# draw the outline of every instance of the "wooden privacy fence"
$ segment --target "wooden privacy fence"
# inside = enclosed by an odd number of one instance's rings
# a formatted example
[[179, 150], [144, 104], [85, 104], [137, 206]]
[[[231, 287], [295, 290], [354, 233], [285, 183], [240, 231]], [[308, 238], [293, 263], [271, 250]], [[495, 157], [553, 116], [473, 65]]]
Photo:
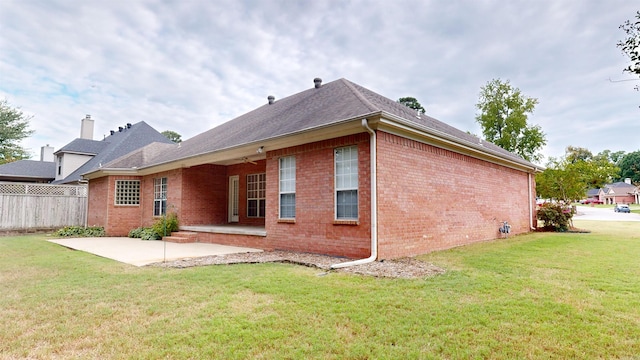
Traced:
[[73, 225], [84, 226], [86, 222], [87, 210], [87, 185], [58, 185], [0, 182], [0, 231], [30, 231], [48, 229], [54, 229]]

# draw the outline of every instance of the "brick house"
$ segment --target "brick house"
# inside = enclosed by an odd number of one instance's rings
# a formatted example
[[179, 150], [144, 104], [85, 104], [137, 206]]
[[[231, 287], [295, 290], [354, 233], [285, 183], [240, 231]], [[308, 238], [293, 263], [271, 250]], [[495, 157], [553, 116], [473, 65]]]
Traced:
[[599, 189], [598, 196], [600, 201], [605, 204], [633, 204], [638, 203], [638, 188], [632, 184], [630, 178], [626, 178], [625, 181], [617, 182], [605, 185]]
[[524, 233], [533, 228], [535, 219], [535, 173], [540, 168], [500, 148], [344, 79], [322, 84], [320, 79], [314, 79], [315, 87], [276, 101], [271, 95], [265, 105], [176, 145], [154, 143], [83, 175], [89, 182], [89, 225], [104, 226], [108, 235], [125, 236], [133, 228], [150, 225], [166, 212], [174, 212], [178, 215], [181, 231], [173, 236], [183, 240], [326, 254], [354, 258], [386, 259], [414, 255], [501, 237], [498, 229], [504, 220], [510, 222], [512, 233]]

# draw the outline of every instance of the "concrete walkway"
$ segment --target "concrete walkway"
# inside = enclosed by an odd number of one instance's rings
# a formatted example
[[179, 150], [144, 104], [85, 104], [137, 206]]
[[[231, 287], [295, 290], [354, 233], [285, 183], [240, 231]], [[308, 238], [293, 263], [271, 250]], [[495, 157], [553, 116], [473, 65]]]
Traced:
[[49, 241], [72, 249], [79, 250], [133, 265], [142, 266], [157, 262], [214, 255], [222, 255], [235, 253], [262, 252], [262, 250], [258, 249], [203, 243], [174, 243], [155, 240], [147, 241], [133, 238], [115, 237], [101, 237], [99, 238], [70, 238], [50, 240]]

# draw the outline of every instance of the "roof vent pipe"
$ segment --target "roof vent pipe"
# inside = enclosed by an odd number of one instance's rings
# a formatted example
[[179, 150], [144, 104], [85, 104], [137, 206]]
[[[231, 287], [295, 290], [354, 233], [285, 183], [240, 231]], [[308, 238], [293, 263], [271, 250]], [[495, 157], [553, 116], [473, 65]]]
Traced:
[[271, 95], [270, 94], [267, 98], [268, 100], [268, 104], [270, 105], [274, 103], [275, 99], [275, 97]]
[[121, 132], [123, 131], [123, 127], [119, 126], [121, 127], [118, 127], [118, 131]]
[[114, 130], [110, 130], [110, 135], [114, 135], [115, 133], [115, 131]]
[[322, 85], [322, 79], [320, 78], [316, 78], [312, 81], [314, 81], [315, 88], [320, 88]]
[[127, 123], [126, 125], [127, 129], [131, 128], [132, 124], [131, 123]]

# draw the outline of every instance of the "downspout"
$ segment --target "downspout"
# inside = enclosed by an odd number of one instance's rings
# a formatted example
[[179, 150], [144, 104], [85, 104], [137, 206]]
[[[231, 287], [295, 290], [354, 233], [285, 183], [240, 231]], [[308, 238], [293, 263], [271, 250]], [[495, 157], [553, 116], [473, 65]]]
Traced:
[[534, 217], [533, 206], [534, 206], [532, 196], [532, 174], [528, 172], [528, 184], [529, 204], [529, 220], [530, 230], [536, 230], [533, 225], [533, 215]]
[[367, 119], [362, 119], [362, 125], [370, 135], [370, 161], [371, 179], [370, 178], [371, 193], [371, 255], [367, 258], [346, 262], [331, 265], [331, 269], [341, 268], [374, 262], [377, 258], [377, 191], [377, 169], [376, 165], [377, 161], [376, 142], [376, 132], [369, 127]]

